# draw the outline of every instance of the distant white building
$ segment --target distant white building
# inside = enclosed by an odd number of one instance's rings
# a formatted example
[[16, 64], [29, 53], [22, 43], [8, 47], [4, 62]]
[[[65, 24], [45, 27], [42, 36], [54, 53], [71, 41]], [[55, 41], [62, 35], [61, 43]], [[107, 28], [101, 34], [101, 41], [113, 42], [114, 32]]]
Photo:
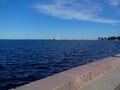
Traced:
[[61, 40], [59, 38], [55, 37], [54, 37], [49, 40]]

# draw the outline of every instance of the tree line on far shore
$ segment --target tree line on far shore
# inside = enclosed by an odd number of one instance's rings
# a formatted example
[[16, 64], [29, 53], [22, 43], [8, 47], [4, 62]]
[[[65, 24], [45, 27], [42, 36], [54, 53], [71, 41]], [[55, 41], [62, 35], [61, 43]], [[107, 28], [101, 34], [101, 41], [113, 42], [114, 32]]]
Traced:
[[111, 36], [109, 37], [98, 37], [98, 40], [120, 40], [120, 36]]

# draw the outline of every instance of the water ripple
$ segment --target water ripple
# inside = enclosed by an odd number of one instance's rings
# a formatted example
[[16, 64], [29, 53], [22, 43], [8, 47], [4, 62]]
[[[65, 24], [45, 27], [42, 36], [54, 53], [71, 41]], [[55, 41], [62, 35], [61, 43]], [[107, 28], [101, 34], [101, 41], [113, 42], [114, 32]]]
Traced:
[[0, 40], [0, 90], [7, 90], [7, 89], [16, 87], [30, 82], [52, 75], [56, 73], [62, 72], [62, 71], [70, 69], [74, 67], [82, 65], [105, 57], [120, 53], [120, 42], [118, 41], [66, 41], [38, 40]]

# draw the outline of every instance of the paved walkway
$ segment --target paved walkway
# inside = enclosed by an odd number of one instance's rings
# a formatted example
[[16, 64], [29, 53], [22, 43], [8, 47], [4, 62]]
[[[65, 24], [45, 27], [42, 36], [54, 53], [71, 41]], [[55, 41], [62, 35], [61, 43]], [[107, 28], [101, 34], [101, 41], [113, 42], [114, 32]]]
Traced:
[[88, 83], [82, 87], [77, 90], [120, 90], [120, 67], [118, 67], [116, 68], [111, 70], [104, 74], [102, 74], [104, 75]]

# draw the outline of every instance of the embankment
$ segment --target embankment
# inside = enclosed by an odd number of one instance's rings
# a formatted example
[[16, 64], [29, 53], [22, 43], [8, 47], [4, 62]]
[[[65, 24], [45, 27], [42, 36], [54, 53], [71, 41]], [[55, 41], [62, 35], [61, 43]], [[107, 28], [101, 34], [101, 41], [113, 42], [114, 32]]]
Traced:
[[90, 81], [93, 80], [99, 76], [100, 76], [104, 73], [111, 69], [115, 69], [113, 68], [120, 66], [120, 54], [119, 54], [109, 57], [99, 60], [96, 61], [88, 64], [77, 67], [60, 73], [53, 75], [48, 77], [31, 83], [18, 87], [14, 89], [9, 89], [12, 90], [75, 90]]

